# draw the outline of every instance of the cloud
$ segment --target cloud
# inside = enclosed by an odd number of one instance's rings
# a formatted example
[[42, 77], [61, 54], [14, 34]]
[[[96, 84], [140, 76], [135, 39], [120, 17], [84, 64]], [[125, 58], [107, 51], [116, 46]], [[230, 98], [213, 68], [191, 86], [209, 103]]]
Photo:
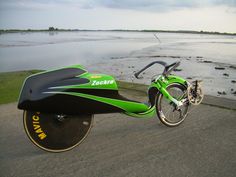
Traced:
[[38, 10], [48, 8], [64, 6], [64, 7], [73, 8], [90, 9], [100, 7], [106, 8], [121, 9], [127, 9], [132, 10], [158, 12], [163, 11], [167, 11], [186, 8], [190, 8], [207, 7], [214, 6], [223, 5], [231, 7], [236, 7], [236, 0], [207, 0], [203, 1], [195, 0], [10, 0], [6, 1], [4, 0], [0, 0], [0, 10], [13, 9], [23, 9], [21, 10], [27, 9]]
[[[92, 4], [96, 4], [97, 6], [101, 6], [111, 8], [127, 9], [146, 10], [151, 9], [149, 10], [158, 9], [166, 9], [176, 7], [189, 7], [197, 5], [195, 1], [191, 2], [187, 1], [183, 1], [165, 0], [118, 0], [120, 1], [112, 0], [90, 0], [91, 5]], [[88, 0], [87, 3], [89, 3]]]
[[203, 1], [195, 0], [118, 0], [120, 1], [114, 0], [87, 0], [86, 3], [89, 4], [94, 7], [99, 6], [110, 8], [126, 9], [139, 10], [148, 10], [152, 11], [155, 10], [159, 10], [163, 11], [176, 9], [200, 7], [207, 7], [211, 6], [224, 5], [232, 7], [232, 6], [236, 7], [236, 1], [234, 0], [207, 0]]
[[199, 3], [199, 1], [178, 1], [168, 0], [164, 1], [158, 0], [138, 0], [134, 1], [130, 0], [120, 0], [118, 4], [116, 1], [100, 0], [61, 0], [57, 1], [51, 0], [10, 0], [6, 1], [0, 0], [0, 29], [11, 29], [15, 28], [20, 29], [44, 29], [53, 26], [59, 28], [82, 29], [155, 29], [178, 30], [196, 30], [228, 32], [236, 32], [236, 17], [235, 10], [236, 10], [234, 1], [212, 1], [208, 0], [203, 3]]

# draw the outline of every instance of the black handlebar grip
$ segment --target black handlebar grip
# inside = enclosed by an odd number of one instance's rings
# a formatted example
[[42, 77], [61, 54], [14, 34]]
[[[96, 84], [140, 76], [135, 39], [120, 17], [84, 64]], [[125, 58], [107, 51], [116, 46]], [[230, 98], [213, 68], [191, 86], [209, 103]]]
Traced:
[[139, 74], [143, 71], [143, 69], [139, 71], [134, 74], [134, 76], [138, 79], [142, 78], [138, 76], [140, 75]]
[[138, 76], [140, 73], [139, 74], [138, 72], [133, 75], [138, 79], [139, 79]]

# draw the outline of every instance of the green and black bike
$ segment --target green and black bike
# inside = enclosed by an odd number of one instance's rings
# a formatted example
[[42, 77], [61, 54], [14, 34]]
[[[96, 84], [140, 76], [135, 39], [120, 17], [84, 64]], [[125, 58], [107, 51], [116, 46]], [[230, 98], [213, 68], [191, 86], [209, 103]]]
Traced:
[[148, 89], [148, 103], [143, 103], [128, 99], [119, 94], [117, 83], [113, 77], [105, 74], [92, 74], [85, 70], [82, 66], [78, 65], [51, 71], [44, 72], [30, 76], [25, 81], [19, 99], [18, 108], [24, 110], [23, 117], [24, 128], [30, 140], [41, 149], [51, 152], [61, 152], [69, 150], [81, 143], [88, 134], [91, 128], [94, 114], [105, 113], [112, 113], [121, 112], [133, 117], [142, 118], [153, 117], [157, 114], [161, 122], [168, 126], [176, 126], [183, 122], [187, 115], [190, 104], [196, 105], [200, 104], [203, 98], [202, 89], [198, 80], [191, 83], [180, 77], [170, 74], [175, 68], [179, 66], [180, 62], [176, 62], [169, 65], [162, 61], [154, 61], [139, 71], [135, 73], [135, 78], [140, 79], [139, 75], [145, 70], [155, 64], [160, 64], [164, 66], [164, 70], [162, 74], [154, 76]]

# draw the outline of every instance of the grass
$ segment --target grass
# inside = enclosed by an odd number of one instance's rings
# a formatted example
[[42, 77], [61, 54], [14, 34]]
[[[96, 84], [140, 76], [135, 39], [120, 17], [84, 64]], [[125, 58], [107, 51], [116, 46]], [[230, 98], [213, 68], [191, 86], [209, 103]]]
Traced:
[[10, 72], [0, 73], [0, 104], [4, 104], [14, 102], [18, 100], [18, 96], [19, 96], [22, 85], [26, 77], [27, 77], [33, 74], [40, 72], [40, 70], [32, 70], [28, 71], [24, 71]]

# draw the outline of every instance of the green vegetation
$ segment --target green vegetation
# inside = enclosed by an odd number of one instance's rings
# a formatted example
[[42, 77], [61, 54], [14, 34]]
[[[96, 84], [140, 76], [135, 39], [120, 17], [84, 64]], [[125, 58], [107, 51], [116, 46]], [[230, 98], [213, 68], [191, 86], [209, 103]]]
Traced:
[[58, 28], [50, 27], [47, 29], [50, 31], [58, 31]]
[[49, 29], [26, 29], [28, 30], [22, 29], [0, 29], [0, 34], [3, 33], [15, 33], [20, 32], [18, 33], [31, 32], [62, 32], [79, 31], [111, 31], [128, 32], [151, 32], [156, 33], [160, 32], [167, 33], [181, 33], [198, 34], [207, 34], [224, 35], [236, 35], [236, 33], [232, 33], [211, 31], [201, 31], [183, 30], [154, 30], [156, 29], [150, 30], [126, 30], [122, 29], [106, 30], [95, 30], [77, 29], [60, 29], [52, 27], [47, 28]]
[[26, 77], [27, 77], [30, 75], [40, 72], [40, 70], [29, 70], [31, 71], [26, 71], [10, 72], [0, 73], [0, 104], [3, 104], [17, 101], [22, 85]]

